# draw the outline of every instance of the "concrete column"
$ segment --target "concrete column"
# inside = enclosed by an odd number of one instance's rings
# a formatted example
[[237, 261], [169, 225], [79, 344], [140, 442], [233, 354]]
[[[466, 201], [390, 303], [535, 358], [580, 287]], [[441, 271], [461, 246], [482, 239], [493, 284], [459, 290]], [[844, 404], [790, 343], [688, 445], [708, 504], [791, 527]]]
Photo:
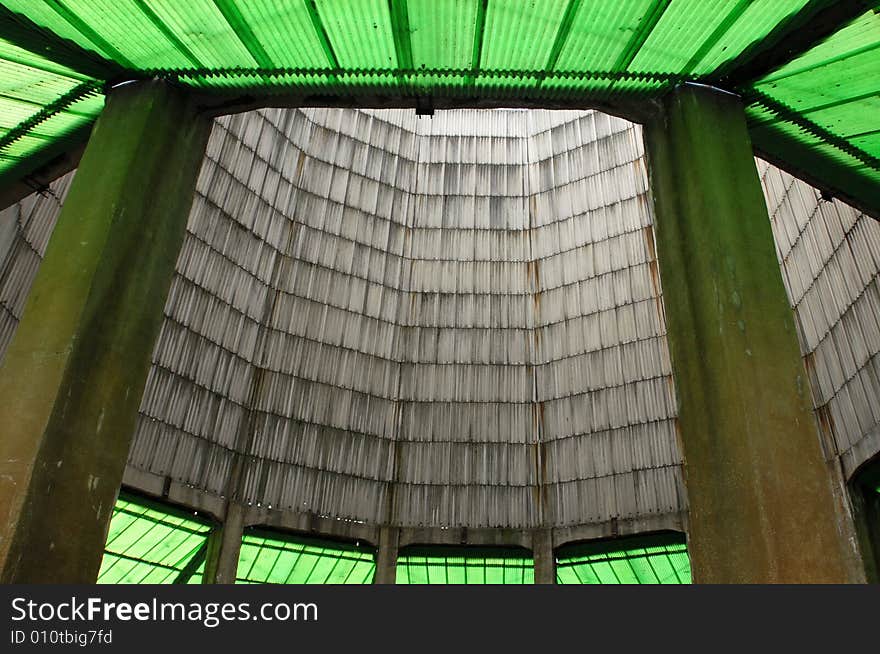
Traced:
[[234, 584], [236, 579], [238, 563], [244, 528], [244, 507], [237, 503], [230, 503], [227, 508], [226, 517], [223, 524], [211, 534], [206, 559], [206, 567], [204, 579], [205, 584]]
[[376, 571], [374, 581], [375, 584], [396, 584], [396, 572], [399, 544], [399, 529], [392, 527], [385, 526], [380, 528], [380, 532], [376, 562]]
[[89, 583], [96, 579], [114, 500], [119, 489], [154, 344], [163, 316], [163, 308], [180, 248], [211, 123], [195, 109], [184, 93], [155, 80], [122, 85], [109, 93], [105, 108], [95, 127], [29, 297], [23, 317], [0, 372], [0, 582]]
[[548, 529], [533, 532], [532, 548], [534, 561], [535, 584], [556, 584], [556, 574], [555, 557], [553, 549], [552, 531]]
[[837, 582], [860, 580], [843, 535], [844, 527], [824, 461], [791, 310], [785, 292], [741, 102], [736, 96], [704, 87], [688, 85], [671, 92], [645, 130], [656, 225], [657, 250], [679, 406], [680, 428], [690, 509], [690, 553], [695, 581], [704, 583]]

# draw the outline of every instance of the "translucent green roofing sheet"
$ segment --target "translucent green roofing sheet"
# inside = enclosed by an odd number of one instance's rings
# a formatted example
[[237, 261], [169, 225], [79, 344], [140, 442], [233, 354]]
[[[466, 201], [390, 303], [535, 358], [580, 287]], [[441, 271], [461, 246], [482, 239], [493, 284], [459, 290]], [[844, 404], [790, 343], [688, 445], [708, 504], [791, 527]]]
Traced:
[[171, 508], [164, 508], [151, 502], [133, 496], [121, 495], [114, 509], [102, 563], [97, 582], [108, 584], [142, 584], [201, 583], [208, 537], [212, 527], [209, 523]]
[[410, 548], [403, 549], [398, 558], [396, 576], [396, 584], [534, 584], [534, 564], [530, 553], [524, 550], [493, 548], [438, 547]]
[[[873, 0], [180, 0], [4, 0], [0, 6], [0, 37], [8, 40], [0, 52], [0, 84], [10, 89], [0, 139], [0, 172], [94, 118], [101, 105], [70, 107], [73, 91], [86, 92], [78, 85], [149, 76], [166, 78], [228, 99], [246, 93], [262, 96], [281, 93], [294, 103], [310, 98], [357, 103], [359, 97], [427, 102], [628, 106], [659, 96], [684, 80], [712, 84], [746, 96], [757, 148], [796, 168], [808, 168], [818, 180], [845, 187], [854, 179], [859, 199], [878, 194], [880, 107], [880, 16]], [[67, 111], [70, 120], [48, 125], [45, 116]], [[790, 37], [804, 41], [792, 48]]]
[[96, 92], [100, 84], [94, 80], [0, 39], [0, 174], [66, 136], [93, 122], [103, 107], [103, 97]]
[[690, 564], [684, 539], [673, 536], [659, 536], [643, 538], [630, 538], [564, 547], [557, 554], [557, 584], [691, 584]]
[[820, 44], [754, 84], [747, 94], [753, 101], [748, 111], [753, 138], [758, 145], [773, 150], [779, 143], [792, 142], [799, 143], [820, 154], [830, 163], [880, 186], [880, 13], [873, 11], [867, 13]]
[[252, 530], [244, 535], [238, 565], [236, 583], [311, 584], [371, 584], [375, 571], [374, 552], [370, 547], [344, 544], [305, 537], [283, 535], [271, 532]]

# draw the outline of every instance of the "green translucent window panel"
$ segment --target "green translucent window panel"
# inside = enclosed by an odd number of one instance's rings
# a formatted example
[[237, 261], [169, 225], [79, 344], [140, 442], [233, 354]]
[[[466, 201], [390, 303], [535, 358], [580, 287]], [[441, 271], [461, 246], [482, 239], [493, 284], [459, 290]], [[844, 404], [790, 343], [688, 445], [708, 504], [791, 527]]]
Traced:
[[[314, 28], [305, 0], [247, 0], [247, 2], [237, 2], [236, 6], [266, 52], [276, 66], [303, 68], [329, 68], [331, 63]], [[295, 34], [297, 38], [290, 38]]]
[[398, 67], [398, 65], [388, 0], [315, 0], [319, 15], [327, 34], [338, 62], [343, 67], [357, 69], [379, 68], [385, 70]]
[[192, 575], [203, 575], [203, 562], [211, 525], [193, 515], [130, 495], [121, 495], [114, 509], [103, 559], [97, 583], [116, 584], [153, 584], [193, 582]]
[[406, 548], [402, 550], [397, 562], [396, 584], [534, 584], [534, 564], [530, 552], [521, 549], [454, 547], [437, 546], [433, 547]]
[[0, 39], [0, 60], [29, 67], [53, 75], [58, 75], [75, 80], [84, 81], [91, 79], [86, 76], [76, 72], [62, 65], [42, 57], [27, 50], [21, 48], [3, 39]]
[[490, 0], [486, 10], [481, 67], [492, 70], [543, 70], [549, 58], [569, 0]]
[[192, 67], [193, 63], [187, 57], [168, 36], [168, 27], [156, 21], [148, 6], [145, 12], [136, 0], [54, 0], [66, 8], [65, 18], [77, 26], [78, 31], [87, 35], [106, 57], [120, 64], [145, 69], [165, 67], [172, 68]]
[[725, 0], [673, 0], [668, 7], [634, 58], [629, 69], [633, 71], [686, 72], [700, 62], [691, 62], [703, 49], [712, 47], [714, 42], [721, 42], [713, 56], [724, 55], [725, 60], [736, 56], [743, 47], [769, 33], [781, 18], [795, 12], [805, 4], [805, 0], [767, 0], [751, 3], [752, 14], [747, 15], [748, 2]]
[[877, 49], [880, 38], [880, 15], [870, 11], [854, 21], [808, 51], [763, 79], [760, 83], [767, 83], [832, 62], [848, 58], [856, 54]]
[[691, 583], [690, 563], [683, 538], [663, 535], [654, 537], [627, 538], [561, 547], [556, 556], [557, 583], [564, 584], [684, 584]]
[[64, 17], [63, 10], [59, 11], [56, 4], [42, 0], [3, 0], [3, 5], [15, 12], [22, 14], [38, 25], [45, 28], [61, 37], [72, 41], [84, 48], [107, 57], [108, 53], [103, 52], [98, 45], [94, 43]]
[[867, 132], [880, 127], [880, 95], [872, 98], [865, 98], [859, 101], [850, 102], [826, 109], [815, 111], [802, 112], [810, 121], [835, 134], [846, 137]]
[[408, 0], [408, 15], [411, 32], [412, 55], [415, 68], [443, 68], [457, 70], [469, 70], [472, 64], [477, 7], [476, 0], [448, 0], [442, 3], [435, 0]]
[[[724, 31], [713, 44], [704, 43], [704, 47], [708, 47], [701, 61], [696, 61], [690, 72], [701, 75], [711, 73], [727, 62], [734, 59], [750, 46], [761, 41], [778, 25], [791, 18], [807, 5], [809, 0], [782, 1], [778, 0], [741, 0], [733, 6], [741, 12], [729, 26], [720, 26]], [[733, 8], [727, 18], [728, 20], [734, 13]]]
[[656, 0], [630, 0], [626, 2], [598, 2], [582, 1], [572, 23], [570, 34], [559, 56], [556, 69], [576, 71], [588, 70], [601, 71], [611, 71], [630, 41], [632, 35], [638, 28], [647, 10], [654, 4]]
[[[853, 154], [823, 140], [818, 136], [807, 131], [793, 123], [780, 121], [761, 125], [752, 128], [752, 138], [755, 143], [771, 144], [777, 142], [794, 141], [810, 148], [827, 160], [830, 164], [848, 169], [851, 174], [873, 180], [878, 172], [874, 167], [866, 167], [866, 163]], [[748, 107], [747, 116], [752, 116], [752, 108]], [[810, 171], [818, 174], [822, 171]]]
[[[93, 94], [74, 102], [63, 110], [45, 117], [24, 134], [0, 148], [0, 174], [9, 170], [19, 162], [39, 152], [56, 141], [69, 135], [78, 129], [92, 123], [100, 113], [104, 102], [104, 96]], [[10, 115], [6, 110], [15, 105], [11, 101], [0, 98], [0, 139], [4, 139], [14, 125], [7, 125], [4, 118]], [[40, 107], [31, 105], [20, 105], [28, 109], [14, 115], [27, 121], [40, 111]]]
[[880, 126], [877, 129], [862, 135], [856, 136], [851, 139], [854, 145], [864, 150], [874, 152], [880, 152]]
[[302, 536], [285, 535], [261, 530], [249, 530], [243, 537], [237, 571], [236, 583], [311, 584], [371, 584], [375, 570], [374, 551], [369, 547], [339, 543]]
[[188, 51], [187, 58], [191, 65], [197, 64], [203, 67], [253, 67], [257, 64], [238, 34], [234, 31], [214, 0], [144, 0], [144, 2], [167, 30], [171, 32], [178, 41]]
[[807, 0], [677, 0], [670, 4], [634, 58], [630, 70], [637, 71], [676, 72], [684, 74], [709, 74], [722, 64], [736, 57], [749, 46], [760, 41], [781, 22], [794, 15], [807, 4]]
[[[850, 100], [860, 100], [880, 93], [880, 54], [873, 52], [855, 53], [849, 57], [820, 65], [813, 69], [778, 78], [755, 85], [757, 90], [799, 111], [804, 111]], [[878, 50], [880, 50], [880, 31], [878, 31]]]

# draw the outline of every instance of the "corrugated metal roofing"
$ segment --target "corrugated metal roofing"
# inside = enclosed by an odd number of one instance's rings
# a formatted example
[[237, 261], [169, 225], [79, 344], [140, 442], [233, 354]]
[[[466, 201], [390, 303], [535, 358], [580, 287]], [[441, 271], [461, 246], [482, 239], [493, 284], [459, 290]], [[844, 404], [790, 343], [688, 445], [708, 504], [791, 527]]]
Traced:
[[[17, 172], [51, 142], [69, 135], [94, 119], [101, 110], [100, 84], [110, 79], [155, 75], [222, 96], [247, 91], [342, 98], [361, 95], [465, 101], [618, 103], [653, 98], [685, 79], [730, 86], [747, 97], [756, 147], [877, 208], [880, 203], [880, 99], [880, 21], [875, 2], [833, 2], [829, 0], [373, 0], [71, 0], [4, 0], [0, 13], [0, 174]], [[788, 52], [791, 35], [808, 34], [822, 22], [844, 25], [852, 22], [784, 66], [784, 58], [764, 71], [748, 68], [770, 48]], [[737, 78], [744, 69], [753, 77]]]

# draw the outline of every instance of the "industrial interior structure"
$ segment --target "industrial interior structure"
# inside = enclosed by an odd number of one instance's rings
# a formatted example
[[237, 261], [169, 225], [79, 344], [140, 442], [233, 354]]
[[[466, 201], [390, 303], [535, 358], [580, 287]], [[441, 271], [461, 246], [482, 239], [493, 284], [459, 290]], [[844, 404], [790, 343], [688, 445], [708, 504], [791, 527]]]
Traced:
[[0, 578], [5, 583], [598, 583], [877, 582], [880, 558], [880, 15], [877, 2], [792, 0], [138, 0], [1, 0], [0, 22]]

